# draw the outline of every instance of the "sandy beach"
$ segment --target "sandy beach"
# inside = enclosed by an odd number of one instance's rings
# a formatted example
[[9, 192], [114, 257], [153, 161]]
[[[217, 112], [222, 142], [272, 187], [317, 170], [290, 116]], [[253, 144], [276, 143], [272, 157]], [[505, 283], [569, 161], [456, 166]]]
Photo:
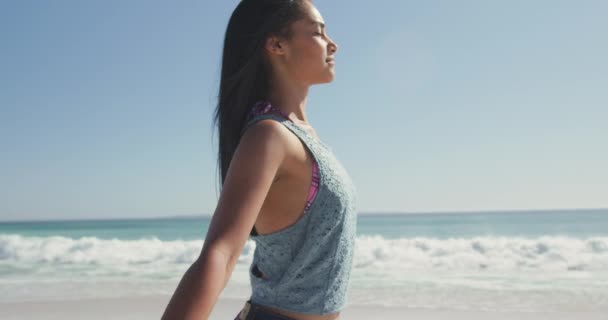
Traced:
[[[163, 295], [148, 296], [71, 300], [0, 303], [0, 319], [9, 320], [60, 320], [81, 319], [95, 320], [99, 319], [130, 320], [159, 319], [170, 297]], [[551, 312], [543, 313], [466, 311], [460, 310], [434, 310], [414, 309], [403, 307], [361, 306], [349, 306], [342, 313], [341, 320], [394, 319], [427, 319], [431, 320], [448, 319], [474, 320], [478, 319], [509, 320], [516, 319], [520, 320], [545, 319], [557, 320], [576, 319], [606, 319], [606, 313], [601, 311]], [[236, 299], [220, 298], [209, 319], [214, 320], [232, 320], [245, 302]]]

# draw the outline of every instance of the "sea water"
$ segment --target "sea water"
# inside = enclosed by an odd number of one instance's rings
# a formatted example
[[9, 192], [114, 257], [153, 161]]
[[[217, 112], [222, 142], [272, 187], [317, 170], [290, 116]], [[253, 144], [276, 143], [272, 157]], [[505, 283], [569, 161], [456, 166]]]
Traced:
[[[356, 246], [347, 305], [369, 305], [400, 306], [416, 308], [509, 311], [608, 311], [608, 209], [564, 210], [397, 214], [361, 213], [358, 217]], [[148, 219], [6, 222], [0, 223], [0, 302], [172, 294], [185, 271], [200, 253], [210, 220], [209, 216]], [[256, 244], [249, 239], [221, 296], [246, 300], [251, 293], [248, 271]]]

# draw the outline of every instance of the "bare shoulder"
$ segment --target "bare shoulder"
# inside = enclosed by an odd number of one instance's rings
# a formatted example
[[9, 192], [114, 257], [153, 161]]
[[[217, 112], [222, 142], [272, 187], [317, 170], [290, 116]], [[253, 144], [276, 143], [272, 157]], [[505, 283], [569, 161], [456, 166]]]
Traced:
[[[275, 143], [283, 143], [287, 142], [286, 131], [287, 129], [280, 123], [275, 120], [269, 119], [260, 119], [251, 124], [245, 131], [242, 136], [241, 141], [245, 140], [249, 140], [247, 137], [255, 136], [254, 140], [262, 143], [266, 142]], [[259, 138], [267, 138], [272, 140], [270, 141], [259, 141], [258, 137]]]
[[270, 157], [279, 158], [283, 160], [289, 151], [291, 142], [288, 129], [278, 122], [271, 119], [261, 119], [250, 125], [245, 131], [242, 136], [237, 149], [243, 149], [243, 152], [248, 152], [267, 153], [266, 156]]
[[265, 199], [272, 185], [280, 173], [280, 169], [287, 154], [289, 138], [282, 124], [268, 119], [262, 119], [250, 125], [243, 134], [236, 148], [229, 166], [218, 202], [210, 223], [202, 253], [208, 248], [218, 249], [225, 253], [235, 263], [243, 248], [256, 221]]

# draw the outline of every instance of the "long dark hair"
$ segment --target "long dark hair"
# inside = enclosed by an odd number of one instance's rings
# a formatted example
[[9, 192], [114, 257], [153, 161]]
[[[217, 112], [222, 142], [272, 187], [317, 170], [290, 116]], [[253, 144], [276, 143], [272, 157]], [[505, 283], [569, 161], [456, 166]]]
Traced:
[[[275, 35], [288, 40], [292, 37], [291, 23], [303, 18], [303, 5], [307, 0], [241, 0], [231, 15], [226, 31], [224, 40], [218, 101], [214, 116], [214, 126], [217, 125], [219, 136], [218, 164], [220, 173], [220, 193], [223, 186], [229, 166], [241, 136], [240, 134], [252, 106], [256, 101], [268, 98], [269, 86], [270, 65], [264, 56], [264, 45], [268, 36]], [[255, 227], [250, 234], [255, 235]]]

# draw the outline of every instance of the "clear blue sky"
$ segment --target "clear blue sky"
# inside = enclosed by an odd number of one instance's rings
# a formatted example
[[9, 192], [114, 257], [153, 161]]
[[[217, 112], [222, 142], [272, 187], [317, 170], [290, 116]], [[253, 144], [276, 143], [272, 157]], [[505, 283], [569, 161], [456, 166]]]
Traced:
[[[311, 87], [307, 109], [310, 121], [324, 141], [331, 146], [358, 186], [360, 212], [414, 212], [608, 207], [608, 59], [608, 1], [377, 1], [359, 2], [334, 0], [314, 2], [327, 23], [327, 30], [340, 47], [336, 54], [335, 82]], [[4, 1], [0, 6], [0, 220], [140, 217], [191, 214], [212, 214], [217, 202], [216, 175], [217, 134], [212, 136], [212, 115], [218, 88], [222, 42], [229, 16], [238, 1], [132, 1]]]

